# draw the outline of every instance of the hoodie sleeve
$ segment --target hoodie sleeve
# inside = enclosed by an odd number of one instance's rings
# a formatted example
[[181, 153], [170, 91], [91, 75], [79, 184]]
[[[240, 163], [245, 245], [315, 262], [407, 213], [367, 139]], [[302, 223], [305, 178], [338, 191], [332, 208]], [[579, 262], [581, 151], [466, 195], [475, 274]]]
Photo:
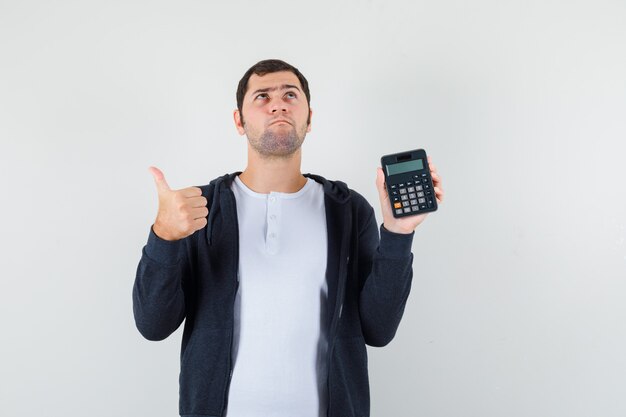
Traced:
[[378, 347], [387, 345], [394, 337], [402, 317], [411, 287], [413, 255], [411, 249], [414, 232], [410, 234], [401, 234], [390, 232], [380, 224], [380, 239], [373, 208], [367, 203], [368, 212], [367, 219], [361, 227], [359, 233], [359, 243], [358, 266], [361, 282], [361, 290], [359, 300], [359, 309], [362, 329], [365, 341], [369, 345]]
[[187, 247], [190, 237], [175, 241], [166, 241], [157, 236], [151, 226], [147, 243], [142, 250], [142, 255], [137, 270], [132, 293], [134, 319], [139, 332], [148, 340], [156, 341], [165, 339], [179, 327], [185, 316], [185, 306], [184, 287], [186, 282], [190, 279], [191, 271]]

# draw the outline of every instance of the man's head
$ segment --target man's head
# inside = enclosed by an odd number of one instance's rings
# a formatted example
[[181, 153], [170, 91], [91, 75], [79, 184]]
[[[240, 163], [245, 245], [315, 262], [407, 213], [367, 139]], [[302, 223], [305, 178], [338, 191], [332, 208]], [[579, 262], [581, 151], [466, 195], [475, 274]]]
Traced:
[[[307, 79], [301, 74], [299, 70], [291, 65], [281, 60], [273, 59], [268, 59], [257, 63], [247, 70], [247, 71], [239, 82], [236, 94], [237, 107], [241, 116], [242, 123], [245, 123], [242, 110], [244, 97], [248, 90], [248, 85], [250, 77], [254, 74], [261, 77], [267, 74], [283, 71], [292, 72], [298, 79], [307, 101], [307, 104], [310, 108], [310, 93]], [[307, 124], [310, 124], [310, 118], [307, 119]]]
[[247, 71], [239, 83], [237, 91], [237, 109], [234, 113], [235, 124], [240, 134], [247, 134], [250, 146], [263, 156], [288, 156], [298, 150], [311, 126], [310, 94], [307, 80], [296, 68], [285, 62], [278, 60], [265, 60], [256, 64]]

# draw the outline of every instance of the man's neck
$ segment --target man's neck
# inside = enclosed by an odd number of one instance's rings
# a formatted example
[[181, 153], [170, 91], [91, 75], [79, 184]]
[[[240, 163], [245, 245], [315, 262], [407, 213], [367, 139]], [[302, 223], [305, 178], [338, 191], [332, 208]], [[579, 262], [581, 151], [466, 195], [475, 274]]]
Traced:
[[240, 180], [250, 189], [256, 192], [265, 194], [271, 192], [295, 193], [301, 189], [306, 183], [307, 179], [302, 175], [300, 170], [301, 162], [301, 149], [288, 158], [263, 158], [250, 150], [248, 153], [248, 164], [244, 171], [239, 175]]

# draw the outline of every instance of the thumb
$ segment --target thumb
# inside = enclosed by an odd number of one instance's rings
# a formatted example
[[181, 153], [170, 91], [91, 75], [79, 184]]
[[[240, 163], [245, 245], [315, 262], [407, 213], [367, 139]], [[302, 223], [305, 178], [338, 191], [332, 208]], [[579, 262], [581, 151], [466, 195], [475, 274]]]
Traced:
[[170, 188], [161, 170], [160, 170], [156, 167], [152, 166], [148, 168], [154, 178], [155, 184], [156, 184], [158, 193], [160, 193], [164, 191], [168, 191], [171, 189]]

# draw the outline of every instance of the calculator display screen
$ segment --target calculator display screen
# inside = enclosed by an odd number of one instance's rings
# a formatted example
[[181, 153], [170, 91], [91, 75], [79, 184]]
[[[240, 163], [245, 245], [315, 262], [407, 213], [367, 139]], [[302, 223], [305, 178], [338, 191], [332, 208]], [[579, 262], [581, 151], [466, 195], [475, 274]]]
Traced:
[[394, 175], [424, 169], [423, 160], [421, 159], [414, 160], [392, 164], [387, 164], [386, 167], [387, 171], [387, 175]]

